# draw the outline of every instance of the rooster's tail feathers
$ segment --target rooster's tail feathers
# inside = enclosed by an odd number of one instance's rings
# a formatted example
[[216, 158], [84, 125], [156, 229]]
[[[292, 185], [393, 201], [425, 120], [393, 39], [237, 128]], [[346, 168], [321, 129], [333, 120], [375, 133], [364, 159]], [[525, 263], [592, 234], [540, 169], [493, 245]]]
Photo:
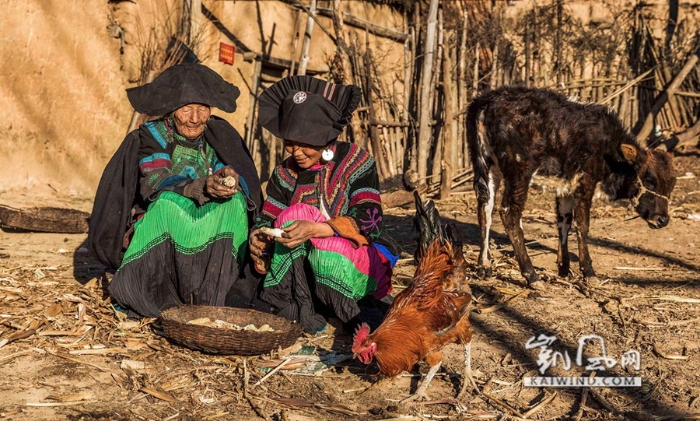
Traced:
[[423, 203], [418, 192], [414, 191], [416, 213], [414, 219], [414, 225], [418, 235], [418, 249], [423, 253], [430, 245], [437, 238], [443, 239], [444, 235], [439, 213], [433, 201], [429, 200]]

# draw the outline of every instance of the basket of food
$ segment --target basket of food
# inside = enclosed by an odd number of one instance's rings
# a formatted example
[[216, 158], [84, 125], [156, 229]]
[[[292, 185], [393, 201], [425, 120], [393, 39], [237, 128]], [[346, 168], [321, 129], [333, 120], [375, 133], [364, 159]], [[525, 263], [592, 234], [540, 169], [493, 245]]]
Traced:
[[184, 305], [165, 310], [160, 315], [164, 336], [188, 348], [214, 354], [226, 354], [247, 356], [263, 354], [280, 347], [285, 348], [292, 345], [302, 333], [301, 326], [278, 316], [250, 309], [195, 305]]

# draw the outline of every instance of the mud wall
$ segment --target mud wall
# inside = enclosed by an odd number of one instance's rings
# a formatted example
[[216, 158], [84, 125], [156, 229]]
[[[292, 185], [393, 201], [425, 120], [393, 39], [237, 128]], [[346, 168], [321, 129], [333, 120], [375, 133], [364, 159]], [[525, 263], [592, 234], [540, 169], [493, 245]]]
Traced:
[[[93, 195], [104, 167], [126, 134], [133, 112], [124, 90], [137, 85], [140, 75], [143, 51], [151, 35], [178, 20], [183, 0], [150, 0], [111, 2], [104, 0], [26, 0], [5, 3], [0, 20], [0, 105], [4, 115], [0, 123], [0, 203], [3, 192], [20, 190], [53, 191], [57, 194], [89, 197]], [[252, 50], [287, 60], [295, 60], [301, 48], [301, 35], [306, 24], [306, 14], [287, 4], [275, 1], [223, 1], [203, 0], [203, 4], [219, 18], [224, 26]], [[254, 61], [245, 61], [238, 51], [233, 66], [218, 62], [219, 42], [232, 42], [207, 19], [200, 15], [197, 19], [200, 41], [198, 55], [205, 63], [241, 89], [237, 112], [233, 114], [213, 112], [228, 119], [241, 133], [245, 134], [255, 65]], [[387, 84], [393, 84], [397, 75], [392, 71], [403, 67], [403, 45], [369, 35], [368, 41], [387, 73]], [[403, 29], [402, 17], [385, 6], [374, 6], [352, 1], [344, 2], [345, 11], [367, 20], [379, 22], [388, 27]], [[310, 72], [327, 72], [335, 48], [329, 37], [317, 26], [314, 30], [308, 68]], [[360, 39], [365, 40], [364, 31], [346, 27]], [[331, 19], [319, 17], [326, 27], [332, 31]]]
[[106, 2], [98, 0], [72, 1], [23, 0], [4, 3], [0, 17], [0, 96], [0, 106], [3, 116], [0, 122], [0, 192], [11, 189], [44, 188], [49, 184], [55, 189], [74, 195], [84, 194], [94, 189], [106, 160], [116, 147], [115, 138], [124, 133], [130, 114], [124, 94], [125, 81], [119, 69], [119, 49], [118, 40], [110, 38], [105, 28], [109, 25]]

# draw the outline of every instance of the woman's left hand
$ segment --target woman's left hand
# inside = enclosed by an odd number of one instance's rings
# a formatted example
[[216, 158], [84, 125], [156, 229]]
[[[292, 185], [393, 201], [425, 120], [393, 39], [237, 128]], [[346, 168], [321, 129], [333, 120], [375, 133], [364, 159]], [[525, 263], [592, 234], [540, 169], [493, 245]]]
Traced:
[[323, 238], [332, 237], [334, 233], [333, 229], [326, 223], [307, 221], [297, 220], [285, 228], [281, 238], [277, 238], [276, 241], [288, 247], [293, 248], [312, 238]]
[[227, 198], [231, 197], [239, 191], [239, 176], [231, 166], [225, 166], [217, 174], [213, 174], [207, 177], [205, 184], [205, 192], [210, 196], [216, 198]]

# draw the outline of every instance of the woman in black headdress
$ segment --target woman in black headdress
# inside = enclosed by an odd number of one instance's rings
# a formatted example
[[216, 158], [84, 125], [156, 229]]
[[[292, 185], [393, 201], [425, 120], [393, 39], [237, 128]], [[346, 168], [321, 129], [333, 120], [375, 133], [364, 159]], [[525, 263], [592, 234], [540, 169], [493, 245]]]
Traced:
[[276, 167], [267, 185], [267, 196], [250, 237], [251, 254], [259, 271], [266, 274], [261, 298], [273, 305], [279, 315], [301, 322], [306, 332], [313, 333], [325, 328], [327, 316], [335, 316], [344, 322], [357, 321], [360, 314], [359, 301], [366, 297], [381, 299], [390, 292], [392, 270], [399, 250], [384, 228], [378, 177], [375, 162], [368, 152], [354, 144], [337, 141], [360, 101], [361, 93], [358, 87], [338, 85], [307, 76], [295, 76], [282, 79], [263, 92], [259, 101], [259, 119], [262, 126], [284, 141], [285, 150], [291, 155]]
[[237, 131], [225, 120], [211, 115], [211, 106], [227, 112], [235, 111], [239, 89], [221, 78], [217, 73], [203, 65], [187, 63], [173, 66], [165, 70], [151, 83], [127, 90], [128, 99], [138, 112], [152, 116], [162, 116], [129, 133], [106, 167], [97, 190], [90, 226], [88, 243], [96, 257], [107, 266], [116, 270], [108, 290], [118, 304], [142, 316], [157, 317], [162, 310], [182, 304], [224, 305], [230, 303], [246, 306], [256, 294], [258, 280], [245, 271], [249, 225], [262, 200], [259, 178], [249, 153]]

